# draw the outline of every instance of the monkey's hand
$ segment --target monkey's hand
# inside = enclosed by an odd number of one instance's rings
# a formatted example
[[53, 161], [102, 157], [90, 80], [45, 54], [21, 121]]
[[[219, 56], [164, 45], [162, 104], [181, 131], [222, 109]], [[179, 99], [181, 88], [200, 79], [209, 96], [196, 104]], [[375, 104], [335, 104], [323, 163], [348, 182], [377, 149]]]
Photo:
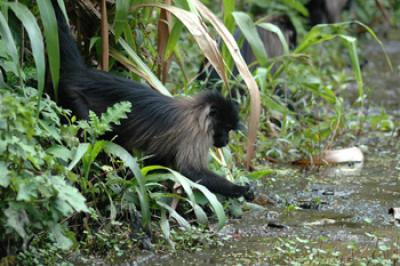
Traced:
[[256, 187], [254, 183], [250, 183], [250, 184], [245, 185], [246, 190], [244, 194], [243, 193], [244, 198], [248, 201], [253, 201], [255, 197]]
[[237, 198], [242, 196], [248, 201], [252, 201], [255, 197], [255, 185], [248, 184], [246, 185], [241, 185], [235, 184], [220, 176], [207, 169], [200, 170], [193, 170], [191, 169], [187, 170], [184, 169], [180, 171], [186, 176], [189, 177], [192, 181], [197, 182], [203, 185], [208, 188], [211, 192], [220, 194], [227, 197], [233, 197]]

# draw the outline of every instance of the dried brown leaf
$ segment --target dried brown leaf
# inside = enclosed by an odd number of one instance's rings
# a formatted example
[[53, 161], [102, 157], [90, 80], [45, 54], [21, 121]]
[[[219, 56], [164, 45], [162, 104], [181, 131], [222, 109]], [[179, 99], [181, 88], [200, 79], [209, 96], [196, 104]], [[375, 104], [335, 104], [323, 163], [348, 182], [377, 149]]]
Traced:
[[221, 56], [216, 42], [208, 33], [206, 29], [202, 23], [199, 17], [195, 15], [195, 14], [180, 8], [163, 4], [151, 3], [145, 4], [139, 4], [132, 7], [132, 9], [135, 9], [143, 7], [155, 7], [163, 9], [168, 11], [171, 13], [181, 21], [193, 36], [203, 53], [215, 69], [220, 77], [224, 80], [225, 84], [229, 84], [226, 76], [224, 64]]
[[200, 15], [210, 23], [215, 29], [223, 40], [231, 55], [239, 72], [246, 84], [249, 91], [251, 102], [251, 108], [249, 122], [249, 128], [247, 148], [247, 152], [246, 163], [247, 167], [251, 168], [251, 161], [255, 153], [255, 145], [259, 123], [261, 108], [260, 95], [258, 86], [247, 66], [247, 65], [240, 53], [240, 50], [234, 38], [227, 28], [226, 28], [221, 20], [217, 17], [205, 6], [199, 0], [192, 0]]

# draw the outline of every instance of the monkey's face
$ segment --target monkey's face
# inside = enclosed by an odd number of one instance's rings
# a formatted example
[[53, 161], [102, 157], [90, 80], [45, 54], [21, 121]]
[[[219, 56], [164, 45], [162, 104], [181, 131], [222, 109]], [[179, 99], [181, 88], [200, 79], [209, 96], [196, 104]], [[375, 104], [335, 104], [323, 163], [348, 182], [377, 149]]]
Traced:
[[224, 128], [220, 128], [216, 131], [214, 131], [213, 142], [215, 143], [213, 143], [215, 147], [220, 148], [226, 146], [229, 142], [229, 132], [230, 130]]
[[229, 142], [229, 132], [232, 131], [237, 130], [239, 126], [239, 121], [238, 106], [234, 103], [229, 100], [225, 99], [225, 101], [217, 106], [213, 106], [211, 110], [210, 116], [213, 121], [212, 123], [213, 127], [213, 145], [218, 148], [226, 146]]

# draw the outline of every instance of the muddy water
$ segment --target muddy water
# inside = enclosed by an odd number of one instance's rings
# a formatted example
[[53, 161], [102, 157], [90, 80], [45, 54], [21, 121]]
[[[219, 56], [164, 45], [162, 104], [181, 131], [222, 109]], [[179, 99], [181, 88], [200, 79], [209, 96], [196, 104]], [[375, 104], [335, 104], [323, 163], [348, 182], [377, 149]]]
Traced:
[[[273, 259], [277, 246], [288, 249], [294, 246], [281, 239], [298, 239], [303, 246], [307, 245], [344, 250], [352, 243], [357, 245], [356, 251], [351, 250], [352, 256], [358, 251], [360, 256], [369, 256], [376, 251], [368, 251], [368, 247], [377, 247], [377, 238], [388, 243], [400, 243], [400, 228], [394, 219], [388, 212], [389, 208], [400, 207], [400, 145], [390, 136], [381, 136], [376, 139], [359, 140], [364, 146], [366, 160], [364, 164], [344, 165], [335, 168], [312, 170], [287, 169], [277, 170], [277, 174], [264, 181], [267, 185], [260, 189], [262, 194], [270, 197], [275, 204], [266, 204], [264, 209], [246, 211], [240, 219], [234, 219], [220, 232], [220, 236], [224, 241], [212, 248], [207, 248], [194, 253], [180, 252], [173, 255], [155, 256], [138, 264], [149, 265], [258, 265], [273, 264], [281, 261], [280, 257]], [[362, 49], [368, 56], [368, 63], [364, 69], [370, 102], [376, 105], [385, 105], [392, 114], [400, 115], [400, 39], [385, 43], [386, 51], [393, 64], [393, 72], [390, 72], [383, 58], [382, 50], [375, 44], [368, 44]], [[393, 251], [400, 252], [398, 248]]]
[[[297, 237], [311, 242], [322, 247], [335, 247], [335, 250], [345, 249], [350, 242], [362, 247], [375, 247], [376, 239], [365, 233], [374, 235], [390, 243], [395, 242], [400, 244], [400, 229], [388, 211], [392, 207], [400, 206], [400, 174], [398, 162], [390, 156], [368, 159], [360, 170], [361, 165], [344, 166], [339, 169], [327, 169], [316, 171], [298, 171], [296, 176], [289, 170], [291, 177], [280, 174], [271, 185], [262, 190], [276, 202], [273, 206], [266, 206], [265, 210], [253, 210], [246, 212], [240, 219], [232, 220], [220, 233], [222, 239], [231, 238], [218, 246], [194, 253], [182, 252], [161, 258], [156, 257], [144, 264], [148, 265], [259, 265], [270, 264], [278, 239], [289, 239]], [[297, 210], [290, 210], [290, 204], [302, 207]]]

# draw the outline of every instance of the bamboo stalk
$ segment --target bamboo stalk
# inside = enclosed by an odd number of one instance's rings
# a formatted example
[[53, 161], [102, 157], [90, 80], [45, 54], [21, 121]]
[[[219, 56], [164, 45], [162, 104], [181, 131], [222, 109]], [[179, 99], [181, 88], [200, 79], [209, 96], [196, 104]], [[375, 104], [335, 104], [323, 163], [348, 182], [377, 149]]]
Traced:
[[101, 69], [104, 71], [108, 71], [109, 67], [109, 29], [107, 15], [107, 11], [106, 0], [102, 0], [101, 5], [101, 29], [102, 49], [102, 60]]
[[[164, 85], [167, 80], [168, 73], [170, 60], [169, 60], [164, 56], [169, 37], [169, 24], [171, 20], [171, 16], [169, 12], [165, 9], [161, 9], [160, 14], [160, 16], [158, 24], [158, 40], [157, 40], [159, 60], [158, 71], [158, 76]], [[171, 5], [172, 1], [170, 0], [165, 0], [165, 4], [167, 5]]]

